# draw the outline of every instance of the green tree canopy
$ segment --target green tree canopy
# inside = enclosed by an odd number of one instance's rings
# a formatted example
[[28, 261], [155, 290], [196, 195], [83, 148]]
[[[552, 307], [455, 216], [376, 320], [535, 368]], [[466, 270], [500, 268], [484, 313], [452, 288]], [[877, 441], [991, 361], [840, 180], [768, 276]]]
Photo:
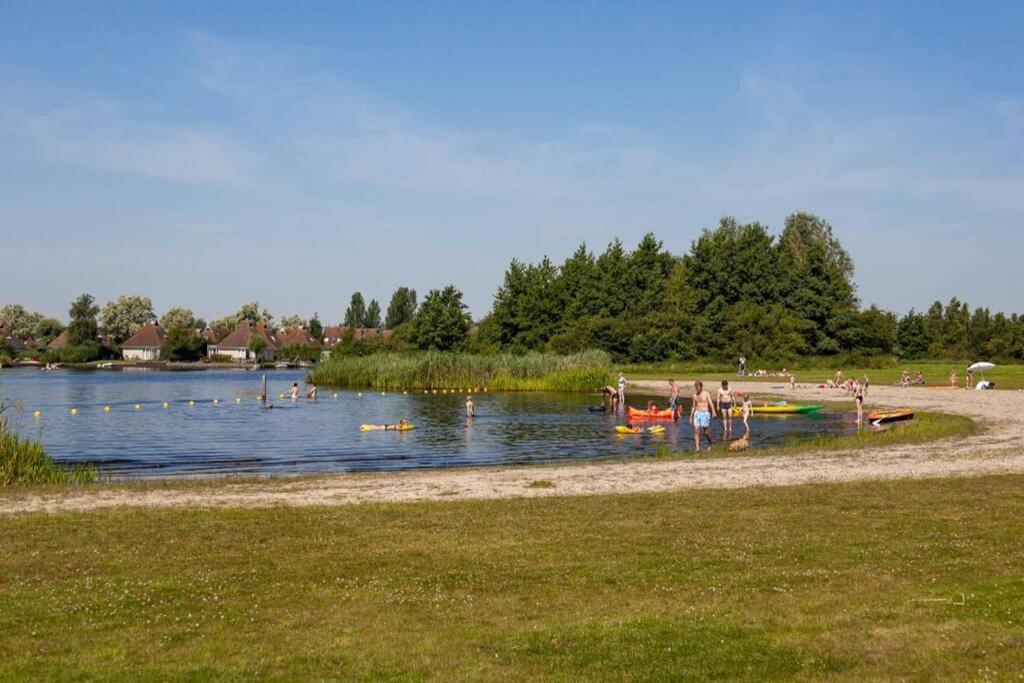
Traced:
[[70, 306], [69, 311], [68, 342], [69, 346], [77, 346], [87, 343], [96, 343], [98, 323], [95, 318], [99, 312], [99, 308], [96, 304], [93, 296], [87, 293], [79, 296]]
[[471, 322], [471, 318], [462, 300], [463, 294], [451, 284], [442, 290], [432, 289], [426, 297], [415, 318], [415, 337], [418, 348], [444, 351], [460, 349], [465, 345]]
[[174, 307], [165, 312], [161, 317], [159, 323], [161, 327], [168, 331], [179, 329], [194, 330], [198, 326], [192, 310], [184, 307]]
[[280, 322], [280, 328], [287, 330], [296, 329], [305, 327], [305, 321], [300, 315], [292, 315], [283, 317]]
[[366, 313], [365, 301], [361, 292], [356, 291], [352, 296], [348, 307], [345, 314], [343, 325], [349, 328], [360, 328], [365, 327]]
[[385, 327], [388, 329], [393, 329], [399, 326], [412, 321], [415, 316], [417, 308], [417, 295], [415, 290], [401, 285], [393, 294], [387, 310], [385, 321]]
[[314, 316], [309, 320], [307, 329], [313, 338], [322, 341], [323, 337], [323, 326], [316, 312]]
[[101, 323], [109, 338], [116, 344], [120, 344], [133, 335], [143, 326], [156, 321], [156, 316], [153, 310], [152, 302], [149, 298], [138, 295], [122, 295], [115, 301], [108, 302], [101, 311]]
[[42, 315], [38, 313], [30, 312], [23, 306], [19, 304], [9, 304], [0, 309], [0, 327], [17, 337], [24, 339], [32, 335], [34, 327], [42, 320]]
[[379, 304], [376, 299], [371, 299], [366, 311], [363, 327], [377, 329], [381, 328], [382, 324], [381, 315], [381, 309]]

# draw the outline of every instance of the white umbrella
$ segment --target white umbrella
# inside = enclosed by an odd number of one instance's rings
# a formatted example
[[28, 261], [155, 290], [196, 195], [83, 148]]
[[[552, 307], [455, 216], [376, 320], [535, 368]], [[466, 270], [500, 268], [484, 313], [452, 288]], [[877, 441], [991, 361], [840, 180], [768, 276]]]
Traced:
[[967, 370], [976, 372], [981, 371], [990, 370], [996, 367], [994, 363], [988, 362], [976, 362], [968, 367]]

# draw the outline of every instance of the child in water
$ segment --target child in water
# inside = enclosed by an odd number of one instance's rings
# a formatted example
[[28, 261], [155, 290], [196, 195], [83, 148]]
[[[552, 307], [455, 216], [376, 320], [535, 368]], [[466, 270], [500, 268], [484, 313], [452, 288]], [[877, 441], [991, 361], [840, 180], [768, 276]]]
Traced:
[[742, 417], [744, 428], [744, 439], [749, 439], [750, 431], [748, 422], [749, 418], [752, 413], [752, 403], [749, 392], [743, 395], [742, 410]]
[[467, 394], [465, 404], [467, 417], [475, 417], [475, 409], [473, 401], [471, 396]]

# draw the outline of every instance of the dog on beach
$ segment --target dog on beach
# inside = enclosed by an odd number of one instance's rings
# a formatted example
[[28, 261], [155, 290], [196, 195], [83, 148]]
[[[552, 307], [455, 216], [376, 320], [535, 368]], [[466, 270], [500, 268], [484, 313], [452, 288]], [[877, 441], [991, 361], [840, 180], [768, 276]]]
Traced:
[[729, 447], [729, 451], [736, 451], [743, 450], [747, 449], [750, 445], [749, 439], [745, 436], [730, 442]]

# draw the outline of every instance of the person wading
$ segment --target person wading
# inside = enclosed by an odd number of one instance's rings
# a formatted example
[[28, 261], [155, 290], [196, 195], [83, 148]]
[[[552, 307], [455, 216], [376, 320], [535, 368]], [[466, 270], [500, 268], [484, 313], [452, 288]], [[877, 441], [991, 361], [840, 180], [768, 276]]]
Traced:
[[694, 428], [695, 451], [700, 452], [700, 432], [702, 429], [707, 439], [709, 450], [712, 444], [710, 432], [710, 423], [715, 411], [715, 406], [709, 393], [703, 389], [702, 381], [695, 381], [694, 386], [694, 394], [690, 417], [691, 422]]

